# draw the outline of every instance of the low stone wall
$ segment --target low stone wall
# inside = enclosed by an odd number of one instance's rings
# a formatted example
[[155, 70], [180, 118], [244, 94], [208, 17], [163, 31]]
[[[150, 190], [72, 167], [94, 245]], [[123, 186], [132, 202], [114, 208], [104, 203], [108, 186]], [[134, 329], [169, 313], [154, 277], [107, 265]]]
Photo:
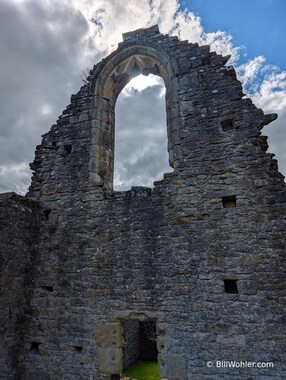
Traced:
[[31, 284], [33, 268], [32, 267], [33, 257], [35, 253], [34, 249], [37, 236], [37, 230], [36, 203], [13, 193], [0, 194], [0, 222], [1, 228], [0, 251], [1, 272], [0, 283], [0, 324], [1, 334], [0, 357], [1, 378], [7, 379], [17, 379], [21, 378], [21, 355], [24, 348], [24, 340], [25, 330], [29, 316], [28, 310], [30, 302], [30, 298], [29, 288]]

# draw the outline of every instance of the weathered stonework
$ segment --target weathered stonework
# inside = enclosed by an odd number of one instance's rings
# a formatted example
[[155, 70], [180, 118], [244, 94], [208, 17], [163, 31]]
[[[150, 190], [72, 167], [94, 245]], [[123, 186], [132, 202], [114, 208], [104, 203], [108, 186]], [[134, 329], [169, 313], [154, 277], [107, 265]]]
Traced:
[[[200, 46], [160, 34], [157, 26], [124, 34], [118, 49], [94, 67], [87, 84], [71, 97], [71, 103], [37, 147], [35, 159], [31, 166], [34, 171], [31, 187], [25, 199], [15, 195], [2, 195], [0, 200], [1, 242], [1, 257], [4, 263], [4, 275], [1, 280], [1, 325], [4, 345], [1, 349], [1, 377], [7, 379], [84, 379], [109, 380], [122, 372], [124, 347], [123, 328], [125, 320], [156, 321], [158, 358], [160, 375], [170, 380], [205, 379], [277, 379], [286, 377], [285, 362], [285, 214], [286, 194], [285, 184], [272, 154], [267, 153], [266, 137], [261, 135], [262, 127], [275, 119], [277, 115], [266, 115], [245, 98], [233, 68], [225, 65], [229, 57], [218, 56], [207, 46]], [[113, 192], [114, 106], [118, 95], [131, 77], [142, 72], [160, 75], [166, 86], [166, 102], [169, 160], [174, 171], [165, 175], [152, 189], [137, 187], [125, 192]], [[273, 362], [274, 368], [219, 368], [214, 362], [223, 360], [258, 362]], [[206, 365], [209, 360], [215, 364], [211, 368]]]
[[22, 354], [26, 353], [25, 347], [27, 339], [25, 329], [32, 312], [31, 303], [31, 290], [35, 273], [35, 269], [33, 265], [36, 253], [36, 247], [39, 231], [39, 223], [38, 208], [35, 202], [31, 201], [13, 193], [0, 194], [0, 219], [1, 223], [0, 254], [1, 271], [0, 284], [0, 296], [1, 300], [0, 307], [1, 338], [0, 353], [0, 366], [1, 370], [0, 377], [4, 379], [17, 379], [21, 378], [21, 373], [20, 362]]

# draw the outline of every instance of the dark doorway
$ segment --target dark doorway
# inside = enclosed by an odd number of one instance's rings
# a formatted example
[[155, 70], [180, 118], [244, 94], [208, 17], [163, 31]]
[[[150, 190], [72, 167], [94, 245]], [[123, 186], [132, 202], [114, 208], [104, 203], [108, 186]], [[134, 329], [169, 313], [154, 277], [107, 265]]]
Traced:
[[156, 341], [156, 325], [154, 321], [147, 321], [143, 322], [139, 322], [140, 341], [140, 359], [144, 361], [156, 361], [157, 359], [158, 353]]
[[158, 352], [157, 348], [156, 339], [157, 338], [156, 331], [156, 320], [137, 321], [139, 320], [130, 320], [123, 322], [123, 336], [124, 340], [123, 355], [123, 369], [125, 370], [137, 362], [142, 361], [157, 361]]

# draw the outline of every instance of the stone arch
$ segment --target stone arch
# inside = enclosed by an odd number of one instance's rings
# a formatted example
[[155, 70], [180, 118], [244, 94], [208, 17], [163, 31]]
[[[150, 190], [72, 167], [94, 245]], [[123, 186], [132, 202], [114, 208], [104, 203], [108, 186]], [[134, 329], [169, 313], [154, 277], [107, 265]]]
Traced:
[[150, 42], [148, 46], [139, 44], [125, 47], [125, 48], [114, 53], [110, 57], [106, 59], [106, 63], [95, 71], [93, 75], [94, 79], [93, 87], [94, 93], [94, 108], [92, 118], [90, 162], [90, 178], [92, 184], [103, 184], [105, 188], [111, 190], [113, 186], [114, 154], [114, 145], [115, 107], [116, 101], [121, 91], [130, 80], [140, 74], [146, 75], [153, 74], [162, 77], [166, 88], [166, 104], [169, 163], [171, 167], [176, 168], [178, 160], [174, 154], [174, 145], [180, 145], [178, 138], [174, 139], [174, 131], [178, 129], [178, 119], [174, 118], [174, 113], [178, 112], [179, 103], [177, 100], [178, 81], [176, 75], [178, 71], [178, 67], [176, 62], [164, 49], [153, 46]]

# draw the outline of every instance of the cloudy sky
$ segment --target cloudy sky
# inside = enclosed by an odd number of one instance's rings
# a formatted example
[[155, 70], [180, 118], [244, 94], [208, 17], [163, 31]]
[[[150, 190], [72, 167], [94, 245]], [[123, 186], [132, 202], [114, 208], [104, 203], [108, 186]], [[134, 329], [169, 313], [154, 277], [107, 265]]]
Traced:
[[[160, 32], [177, 35], [182, 39], [209, 45], [220, 53], [232, 55], [232, 62], [236, 67], [245, 89], [257, 105], [267, 113], [278, 112], [279, 119], [263, 129], [263, 133], [269, 136], [270, 151], [276, 154], [281, 172], [286, 175], [286, 56], [286, 24], [284, 18], [286, 11], [286, 0], [190, 0], [186, 1], [168, 0], [51, 0], [0, 0], [0, 6], [0, 179], [0, 192], [13, 191], [24, 194], [30, 182], [29, 162], [33, 161], [35, 146], [41, 142], [41, 134], [46, 133], [69, 102], [70, 95], [77, 92], [82, 84], [82, 73], [112, 51], [122, 39], [122, 33], [139, 28], [159, 24]], [[144, 79], [137, 77], [128, 84], [118, 98], [116, 109], [115, 189], [127, 189], [134, 185], [152, 185], [152, 181], [162, 179], [162, 173], [168, 171], [166, 140], [166, 120], [163, 85], [159, 77], [150, 77]]]

